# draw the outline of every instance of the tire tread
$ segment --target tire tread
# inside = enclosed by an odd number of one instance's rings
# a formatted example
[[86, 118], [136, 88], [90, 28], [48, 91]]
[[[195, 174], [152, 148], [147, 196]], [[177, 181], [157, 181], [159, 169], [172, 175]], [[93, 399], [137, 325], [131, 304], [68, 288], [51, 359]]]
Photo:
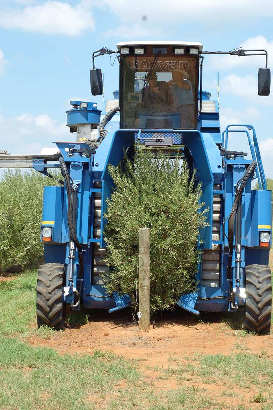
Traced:
[[246, 266], [245, 270], [246, 276], [246, 299], [245, 316], [243, 324], [244, 329], [260, 334], [266, 334], [270, 333], [271, 321], [272, 299], [272, 295], [271, 272], [269, 266], [254, 264], [252, 265]]
[[37, 320], [38, 327], [45, 325], [58, 330], [63, 329], [65, 325], [64, 305], [63, 298], [64, 274], [64, 265], [56, 263], [48, 263], [40, 266], [38, 271], [37, 286], [36, 290], [37, 292], [37, 300], [36, 304]]

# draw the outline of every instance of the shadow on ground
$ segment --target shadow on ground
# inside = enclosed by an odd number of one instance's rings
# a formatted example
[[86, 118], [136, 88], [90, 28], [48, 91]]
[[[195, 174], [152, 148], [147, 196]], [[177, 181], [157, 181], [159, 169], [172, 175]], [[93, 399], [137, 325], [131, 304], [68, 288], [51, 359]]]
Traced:
[[[201, 323], [224, 323], [234, 330], [238, 330], [242, 329], [243, 316], [243, 312], [226, 312], [222, 313], [216, 312], [202, 312], [198, 317], [179, 308], [176, 308], [170, 311], [164, 311], [154, 314], [151, 319], [151, 327], [158, 328], [168, 325], [180, 325], [186, 327], [194, 327]], [[137, 317], [135, 312], [129, 308], [109, 314], [107, 310], [79, 312], [72, 312], [69, 322], [69, 328], [79, 328], [89, 322], [111, 322], [118, 327], [128, 328], [137, 324]]]

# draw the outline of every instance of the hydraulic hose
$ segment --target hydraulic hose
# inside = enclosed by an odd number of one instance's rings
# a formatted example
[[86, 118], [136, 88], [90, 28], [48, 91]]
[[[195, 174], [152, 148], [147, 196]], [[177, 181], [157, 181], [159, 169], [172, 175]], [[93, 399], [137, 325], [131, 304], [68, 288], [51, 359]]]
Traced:
[[64, 182], [66, 186], [67, 191], [68, 203], [68, 224], [69, 230], [70, 240], [74, 242], [80, 252], [82, 250], [82, 246], [78, 240], [76, 231], [77, 221], [77, 191], [73, 187], [71, 183], [71, 179], [65, 162], [61, 155], [59, 158], [61, 173], [64, 179]]
[[105, 117], [103, 119], [100, 123], [98, 127], [99, 137], [97, 142], [100, 143], [101, 143], [106, 136], [107, 134], [107, 130], [105, 130], [105, 127], [107, 124], [112, 118], [116, 113], [116, 112], [120, 111], [120, 107], [115, 107], [106, 113]]
[[[238, 216], [238, 212], [241, 208], [242, 195], [245, 188], [249, 179], [251, 178], [254, 173], [255, 169], [257, 165], [256, 161], [253, 161], [248, 167], [245, 172], [244, 176], [239, 180], [237, 185], [235, 197], [232, 208], [229, 218], [228, 223], [228, 239], [229, 253], [227, 275], [230, 280], [232, 276], [232, 264], [233, 244], [234, 232], [235, 220]], [[241, 224], [241, 220], [237, 220], [236, 226], [237, 224], [237, 231], [238, 235], [242, 230], [238, 228], [238, 224]], [[240, 215], [240, 219], [241, 219], [241, 214], [239, 211]], [[237, 237], [236, 242], [237, 244]]]

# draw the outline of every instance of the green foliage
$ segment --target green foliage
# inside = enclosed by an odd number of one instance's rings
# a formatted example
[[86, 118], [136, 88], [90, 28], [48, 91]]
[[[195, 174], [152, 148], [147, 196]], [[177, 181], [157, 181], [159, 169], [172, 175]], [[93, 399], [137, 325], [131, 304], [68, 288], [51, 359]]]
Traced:
[[271, 179], [267, 179], [267, 188], [268, 190], [272, 190], [273, 192], [273, 180]]
[[[270, 190], [272, 190], [273, 192], [273, 179], [271, 179], [267, 178], [266, 181], [267, 185], [267, 189]], [[258, 179], [255, 185], [255, 188], [253, 189], [259, 190], [259, 186]]]
[[194, 188], [194, 181], [189, 179], [189, 173], [187, 167], [178, 160], [170, 160], [162, 156], [155, 158], [148, 152], [137, 153], [133, 164], [128, 159], [122, 169], [110, 167], [110, 172], [116, 188], [108, 204], [107, 216], [106, 239], [108, 250], [108, 262], [112, 269], [105, 279], [105, 285], [110, 293], [116, 291], [122, 293], [129, 294], [136, 304], [136, 289], [138, 274], [138, 232], [141, 227], [150, 227], [151, 253], [151, 307], [152, 311], [168, 309], [174, 306], [181, 294], [191, 292], [195, 287], [195, 278], [198, 256], [198, 252], [196, 247], [200, 228], [205, 225], [205, 212], [201, 211], [200, 196], [201, 192], [200, 187]]
[[42, 256], [42, 246], [40, 242], [40, 227], [42, 203], [43, 186], [57, 183], [35, 172], [24, 173], [20, 171], [12, 171], [8, 170], [4, 175], [0, 182], [0, 270], [13, 265], [18, 265], [23, 268], [37, 265]]

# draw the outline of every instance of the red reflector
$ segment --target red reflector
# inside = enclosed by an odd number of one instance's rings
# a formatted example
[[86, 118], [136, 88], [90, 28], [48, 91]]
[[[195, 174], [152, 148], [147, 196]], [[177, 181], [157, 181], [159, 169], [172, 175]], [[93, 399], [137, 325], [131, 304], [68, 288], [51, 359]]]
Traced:
[[270, 245], [270, 243], [268, 242], [260, 242], [260, 247], [269, 247]]
[[51, 237], [42, 237], [42, 241], [45, 242], [50, 242], [52, 240]]

